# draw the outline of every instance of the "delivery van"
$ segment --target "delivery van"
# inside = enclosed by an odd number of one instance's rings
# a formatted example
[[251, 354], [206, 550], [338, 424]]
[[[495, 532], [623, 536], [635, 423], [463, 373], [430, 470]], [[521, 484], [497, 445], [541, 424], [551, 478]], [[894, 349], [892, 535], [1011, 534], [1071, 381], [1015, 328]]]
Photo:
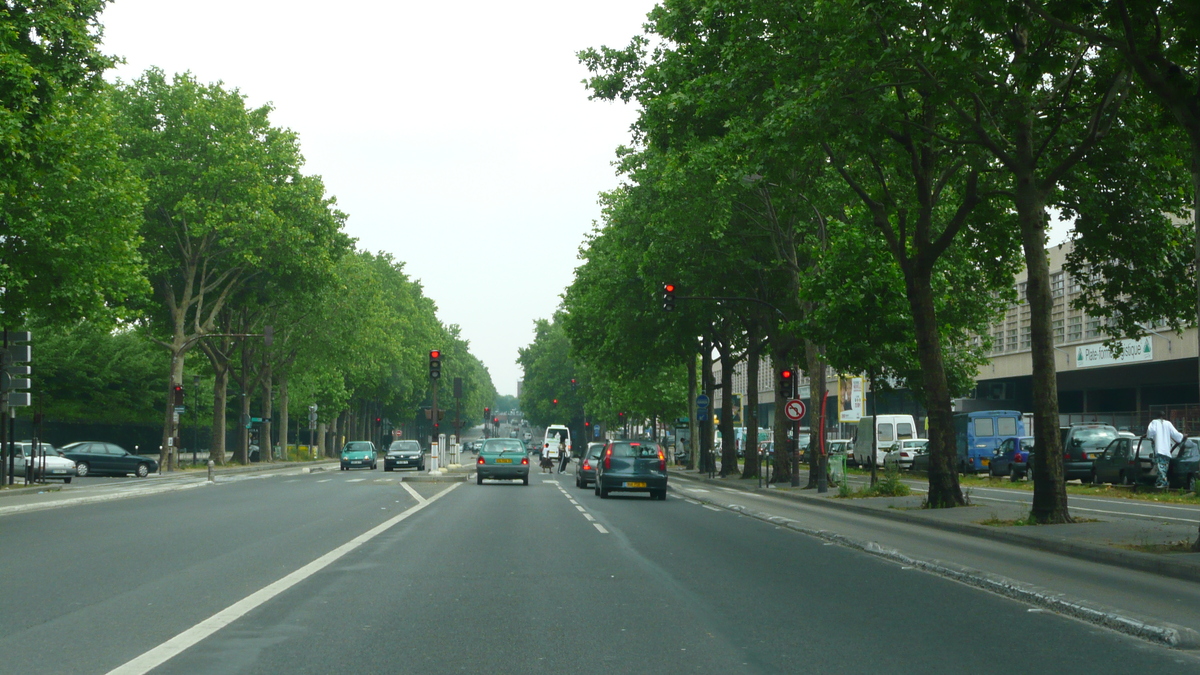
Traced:
[[542, 456], [557, 460], [559, 457], [559, 442], [561, 438], [564, 442], [567, 452], [571, 451], [571, 442], [570, 431], [568, 427], [561, 425], [552, 425], [546, 428], [542, 452]]
[[882, 469], [884, 456], [891, 450], [891, 446], [898, 441], [913, 439], [917, 438], [917, 428], [912, 414], [891, 414], [889, 415], [878, 415], [878, 423], [874, 416], [863, 416], [859, 421], [853, 448], [854, 459], [857, 464], [864, 467], [870, 466], [873, 426], [876, 442], [876, 466]]
[[989, 471], [989, 465], [996, 449], [1002, 440], [1009, 437], [1026, 435], [1021, 412], [1013, 410], [990, 410], [955, 414], [954, 418], [958, 463], [958, 471], [965, 474]]

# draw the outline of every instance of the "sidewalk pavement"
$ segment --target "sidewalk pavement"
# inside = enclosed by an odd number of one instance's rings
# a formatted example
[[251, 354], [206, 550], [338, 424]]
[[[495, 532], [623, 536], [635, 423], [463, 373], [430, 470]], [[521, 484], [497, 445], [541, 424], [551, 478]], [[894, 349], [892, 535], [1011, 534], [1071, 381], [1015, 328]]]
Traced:
[[[1024, 519], [1028, 515], [1028, 505], [1003, 502], [989, 502], [976, 506], [948, 509], [921, 509], [922, 496], [839, 499], [836, 488], [820, 495], [814, 490], [781, 486], [759, 489], [757, 480], [745, 480], [735, 477], [709, 479], [705, 474], [670, 467], [670, 478], [719, 486], [741, 491], [800, 501], [806, 503], [1030, 547], [1049, 552], [1190, 581], [1200, 581], [1200, 553], [1149, 553], [1125, 548], [1196, 540], [1197, 528], [1191, 523], [1172, 523], [1114, 515], [1074, 524], [1027, 526], [1005, 526], [983, 525], [979, 521]], [[689, 498], [724, 506], [720, 501], [688, 494]], [[807, 483], [807, 475], [802, 473], [802, 483]]]

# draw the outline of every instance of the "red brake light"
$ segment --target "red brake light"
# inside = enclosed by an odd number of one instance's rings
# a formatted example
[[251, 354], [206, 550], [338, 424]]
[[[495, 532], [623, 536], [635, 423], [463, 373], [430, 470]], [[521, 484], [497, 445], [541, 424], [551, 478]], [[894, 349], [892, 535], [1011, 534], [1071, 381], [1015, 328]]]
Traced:
[[604, 459], [604, 469], [611, 469], [611, 461], [612, 449], [608, 448], [605, 452]]
[[581, 469], [587, 470], [591, 470], [590, 461], [589, 463], [586, 459]]
[[528, 457], [524, 457], [523, 459], [522, 457], [522, 465], [528, 465], [529, 461]]
[[666, 471], [666, 462], [664, 454], [662, 450], [660, 449], [657, 454], [659, 462], [659, 471]]
[[476, 463], [481, 465], [485, 463], [483, 456], [479, 456]]

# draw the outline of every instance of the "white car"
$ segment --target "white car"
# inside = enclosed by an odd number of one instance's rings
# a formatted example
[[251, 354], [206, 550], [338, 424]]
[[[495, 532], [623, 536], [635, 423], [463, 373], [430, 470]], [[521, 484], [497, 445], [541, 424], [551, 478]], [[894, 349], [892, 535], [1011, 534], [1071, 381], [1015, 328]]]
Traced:
[[[31, 460], [35, 478], [41, 478], [61, 480], [65, 483], [71, 483], [73, 477], [77, 476], [76, 462], [61, 456], [51, 444], [39, 442], [37, 455]], [[15, 444], [17, 451], [14, 455], [14, 476], [18, 478], [26, 476], [26, 462], [30, 460], [33, 445], [32, 441], [22, 441]]]
[[913, 439], [900, 441], [899, 444], [893, 444], [892, 448], [888, 454], [884, 456], [883, 465], [885, 468], [894, 464], [899, 470], [910, 470], [912, 466], [913, 460], [919, 452], [925, 448], [929, 442], [928, 439]]

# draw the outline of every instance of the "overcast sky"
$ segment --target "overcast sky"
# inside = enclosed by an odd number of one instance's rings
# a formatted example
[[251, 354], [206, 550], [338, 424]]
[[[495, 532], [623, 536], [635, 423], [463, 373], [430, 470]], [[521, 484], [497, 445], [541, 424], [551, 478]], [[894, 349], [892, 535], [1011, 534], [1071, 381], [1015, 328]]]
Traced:
[[[115, 75], [130, 81], [152, 65], [171, 73], [190, 71], [203, 81], [220, 80], [243, 91], [251, 104], [274, 103], [273, 123], [298, 131], [309, 173], [319, 174], [349, 217], [347, 229], [363, 249], [392, 252], [437, 304], [442, 322], [460, 325], [474, 352], [486, 364], [500, 393], [515, 394], [518, 379], [517, 350], [531, 341], [534, 319], [550, 317], [572, 277], [582, 239], [599, 217], [597, 194], [617, 185], [612, 163], [616, 146], [627, 141], [636, 110], [618, 103], [589, 101], [575, 52], [594, 45], [624, 46], [638, 32], [654, 0], [608, 0], [588, 3], [536, 0], [433, 2], [345, 0], [335, 3], [298, 0], [115, 0], [103, 14], [106, 52], [126, 59]], [[416, 345], [422, 351], [440, 345]]]

